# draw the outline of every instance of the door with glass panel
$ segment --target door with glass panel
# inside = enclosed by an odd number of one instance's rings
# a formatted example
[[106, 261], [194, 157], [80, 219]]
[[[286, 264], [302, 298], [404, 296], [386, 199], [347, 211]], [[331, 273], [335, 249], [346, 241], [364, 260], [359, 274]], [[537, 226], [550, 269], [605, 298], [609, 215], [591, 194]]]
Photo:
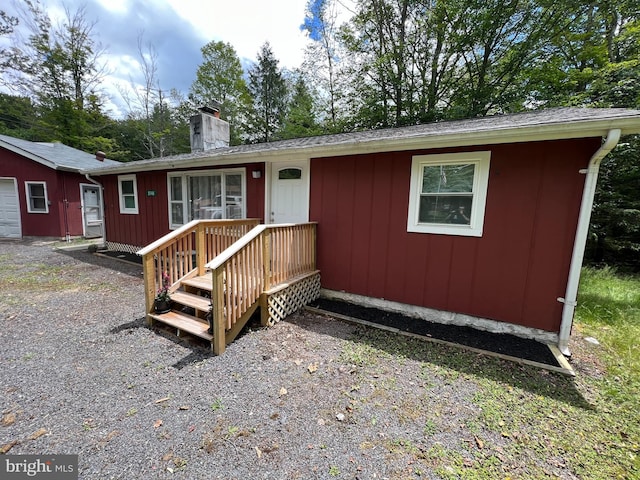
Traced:
[[103, 236], [103, 219], [101, 193], [100, 187], [95, 185], [81, 184], [82, 198], [82, 202], [81, 206], [83, 211], [83, 226], [84, 236], [87, 238], [97, 238]]
[[176, 174], [169, 176], [170, 192], [171, 227], [175, 228], [192, 220], [207, 219], [238, 219], [245, 218], [245, 202], [244, 171], [230, 171], [232, 172], [201, 173], [182, 175]]

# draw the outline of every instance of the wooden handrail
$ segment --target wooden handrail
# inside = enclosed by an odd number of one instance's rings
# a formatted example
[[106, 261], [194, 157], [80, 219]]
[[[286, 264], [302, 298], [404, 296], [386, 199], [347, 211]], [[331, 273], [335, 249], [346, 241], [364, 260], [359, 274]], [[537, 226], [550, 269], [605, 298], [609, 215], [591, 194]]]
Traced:
[[[145, 300], [147, 313], [151, 313], [153, 309], [153, 302], [157, 291], [162, 284], [163, 272], [170, 277], [170, 292], [174, 291], [179, 288], [182, 280], [197, 275], [205, 274], [205, 264], [240, 238], [249, 228], [259, 224], [259, 219], [243, 219], [241, 220], [195, 220], [190, 222], [139, 250], [137, 254], [143, 257], [143, 270], [145, 286]], [[195, 262], [193, 257], [195, 251]]]
[[212, 299], [213, 335], [212, 346], [215, 354], [223, 354], [227, 343], [234, 339], [259, 305], [263, 308], [263, 324], [267, 316], [266, 298], [265, 292], [271, 292], [293, 279], [300, 278], [313, 274], [316, 268], [315, 237], [316, 223], [294, 224], [259, 225], [256, 219], [242, 220], [195, 220], [136, 252], [143, 257], [146, 310], [148, 314], [153, 312], [153, 303], [157, 290], [162, 283], [163, 273], [168, 273], [171, 283], [170, 291], [176, 290], [186, 278], [203, 275], [208, 268], [212, 274]]
[[142, 256], [152, 253], [163, 248], [167, 244], [178, 237], [182, 236], [185, 232], [190, 233], [196, 228], [200, 221], [201, 220], [194, 220], [160, 238], [143, 248], [136, 252], [137, 255]]
[[218, 255], [210, 262], [204, 266], [208, 269], [214, 270], [216, 269], [225, 263], [234, 255], [253, 240], [259, 236], [268, 226], [266, 225], [258, 225], [233, 244], [232, 246], [228, 248]]
[[251, 310], [266, 291], [279, 284], [301, 275], [315, 270], [315, 237], [316, 223], [300, 224], [258, 225], [206, 265], [212, 272], [213, 329], [214, 333], [213, 346], [214, 353], [219, 354], [223, 353], [226, 345], [226, 332], [239, 330], [238, 326], [247, 321], [246, 313]]

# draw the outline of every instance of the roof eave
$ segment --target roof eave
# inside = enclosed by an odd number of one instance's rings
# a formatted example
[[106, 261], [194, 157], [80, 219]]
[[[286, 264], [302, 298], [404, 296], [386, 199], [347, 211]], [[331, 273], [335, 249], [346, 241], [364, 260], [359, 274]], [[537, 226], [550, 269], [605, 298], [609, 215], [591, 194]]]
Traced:
[[401, 151], [421, 149], [430, 149], [511, 143], [519, 143], [579, 138], [605, 137], [611, 128], [620, 128], [626, 134], [640, 133], [640, 122], [637, 116], [630, 116], [596, 120], [576, 120], [569, 122], [556, 122], [540, 125], [528, 125], [468, 132], [456, 132], [430, 135], [418, 134], [408, 137], [347, 141], [340, 143], [248, 152], [219, 152], [211, 151], [211, 155], [187, 160], [162, 160], [141, 166], [133, 162], [98, 170], [85, 170], [81, 172], [96, 176], [143, 171], [152, 171], [173, 169], [196, 168], [206, 166], [239, 164], [252, 162], [275, 161], [283, 157], [290, 158], [298, 154], [308, 158], [363, 154], [387, 151]]
[[58, 166], [53, 162], [14, 145], [10, 143], [0, 140], [0, 146], [17, 154], [24, 157], [41, 164], [49, 168], [56, 170]]

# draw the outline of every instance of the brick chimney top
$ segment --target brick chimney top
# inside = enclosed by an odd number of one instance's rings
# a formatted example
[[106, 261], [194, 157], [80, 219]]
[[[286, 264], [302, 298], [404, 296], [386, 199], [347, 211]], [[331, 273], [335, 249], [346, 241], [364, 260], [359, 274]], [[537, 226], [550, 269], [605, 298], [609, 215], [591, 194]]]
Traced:
[[220, 118], [220, 110], [218, 106], [214, 105], [215, 106], [203, 106], [198, 109], [200, 112], [209, 114], [213, 115], [216, 118]]
[[105, 153], [101, 151], [97, 151], [95, 155], [97, 160], [103, 162], [105, 159], [106, 155]]

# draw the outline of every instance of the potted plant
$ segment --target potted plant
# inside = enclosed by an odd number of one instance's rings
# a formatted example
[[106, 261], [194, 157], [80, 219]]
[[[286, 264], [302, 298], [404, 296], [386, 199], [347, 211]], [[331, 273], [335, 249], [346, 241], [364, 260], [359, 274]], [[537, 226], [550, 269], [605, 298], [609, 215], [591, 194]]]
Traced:
[[206, 314], [205, 318], [209, 325], [208, 332], [209, 334], [213, 334], [213, 304], [214, 303], [210, 302], [208, 313]]
[[169, 289], [171, 285], [171, 281], [169, 275], [165, 272], [163, 272], [162, 277], [162, 286], [157, 292], [154, 302], [154, 308], [156, 313], [168, 313], [171, 309], [171, 300], [170, 296]]

